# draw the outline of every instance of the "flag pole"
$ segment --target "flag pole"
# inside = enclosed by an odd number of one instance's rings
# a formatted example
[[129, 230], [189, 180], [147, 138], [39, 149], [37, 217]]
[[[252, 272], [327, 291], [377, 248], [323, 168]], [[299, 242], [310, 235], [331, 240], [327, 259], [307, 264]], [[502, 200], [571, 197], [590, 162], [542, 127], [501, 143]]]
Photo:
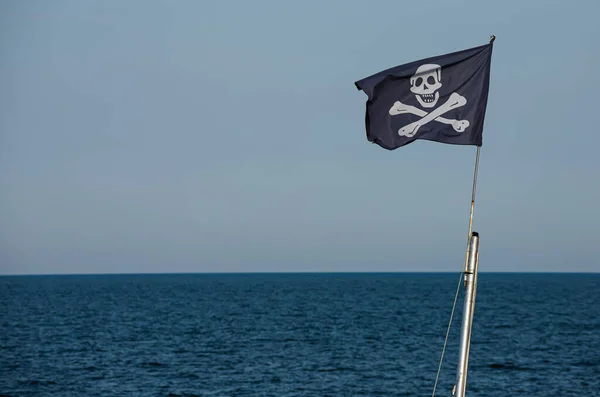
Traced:
[[[464, 275], [464, 286], [465, 290], [460, 339], [459, 355], [458, 359], [457, 370], [456, 383], [452, 392], [452, 397], [465, 397], [469, 355], [473, 317], [477, 285], [479, 250], [479, 234], [472, 231], [478, 170], [481, 146], [477, 146], [473, 179], [471, 202], [468, 233], [467, 246], [463, 271]], [[490, 44], [494, 42], [496, 36], [492, 35], [490, 38]]]
[[454, 397], [464, 397], [465, 395], [470, 344], [472, 324], [476, 292], [477, 282], [478, 264], [479, 234], [472, 231], [476, 189], [480, 151], [480, 146], [477, 146], [472, 189], [467, 247], [463, 272], [464, 274], [464, 302], [462, 315], [459, 354], [457, 368], [456, 382], [452, 395]]

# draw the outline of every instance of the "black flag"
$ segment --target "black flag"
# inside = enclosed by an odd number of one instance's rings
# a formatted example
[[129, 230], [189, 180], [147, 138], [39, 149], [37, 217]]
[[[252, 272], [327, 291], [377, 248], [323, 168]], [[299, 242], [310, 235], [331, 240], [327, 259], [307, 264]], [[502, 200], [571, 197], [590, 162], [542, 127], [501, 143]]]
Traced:
[[392, 150], [420, 139], [460, 145], [482, 145], [482, 133], [488, 95], [493, 39], [489, 44], [449, 54], [428, 58], [392, 68], [355, 82], [356, 87], [366, 93], [368, 97], [366, 108], [366, 131], [368, 140], [388, 150]]

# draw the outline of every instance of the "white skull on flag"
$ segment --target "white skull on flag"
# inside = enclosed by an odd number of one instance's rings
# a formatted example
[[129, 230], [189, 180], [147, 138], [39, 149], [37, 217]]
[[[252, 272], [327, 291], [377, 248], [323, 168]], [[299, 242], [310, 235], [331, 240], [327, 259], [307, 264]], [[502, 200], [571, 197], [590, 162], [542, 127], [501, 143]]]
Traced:
[[414, 93], [421, 106], [425, 108], [431, 108], [435, 106], [439, 98], [439, 94], [438, 90], [442, 87], [441, 78], [441, 66], [436, 64], [426, 64], [420, 66], [410, 80], [411, 87], [410, 91]]

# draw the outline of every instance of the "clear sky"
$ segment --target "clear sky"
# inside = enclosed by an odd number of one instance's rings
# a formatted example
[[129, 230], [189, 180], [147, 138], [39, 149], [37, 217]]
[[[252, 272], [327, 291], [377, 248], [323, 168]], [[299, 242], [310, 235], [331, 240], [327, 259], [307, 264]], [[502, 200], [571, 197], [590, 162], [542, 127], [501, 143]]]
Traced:
[[600, 271], [600, 126], [600, 30], [598, 1], [325, 1], [83, 1], [6, 1], [0, 1], [0, 274], [155, 272], [303, 271], [460, 271], [466, 242], [475, 147], [420, 141], [391, 152], [367, 142], [364, 127], [365, 94], [355, 89], [354, 81], [398, 64], [485, 44], [495, 34], [489, 103], [483, 138], [474, 228], [481, 236], [481, 271]]

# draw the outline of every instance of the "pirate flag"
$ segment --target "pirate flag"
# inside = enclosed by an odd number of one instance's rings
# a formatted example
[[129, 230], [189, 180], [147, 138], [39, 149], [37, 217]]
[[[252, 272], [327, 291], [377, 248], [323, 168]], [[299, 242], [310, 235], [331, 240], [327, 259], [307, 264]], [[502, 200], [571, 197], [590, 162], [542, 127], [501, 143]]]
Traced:
[[355, 82], [356, 87], [366, 93], [368, 97], [366, 108], [366, 131], [368, 140], [388, 150], [393, 150], [419, 139], [459, 145], [482, 145], [482, 133], [488, 96], [493, 37], [489, 44], [457, 52], [425, 59], [394, 67]]

